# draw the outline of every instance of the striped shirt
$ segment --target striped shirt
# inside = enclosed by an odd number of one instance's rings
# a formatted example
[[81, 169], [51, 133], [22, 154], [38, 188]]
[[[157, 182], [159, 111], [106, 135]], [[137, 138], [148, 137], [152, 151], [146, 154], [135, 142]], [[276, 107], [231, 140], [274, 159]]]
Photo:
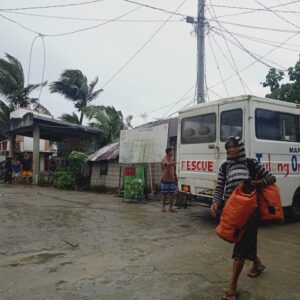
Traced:
[[[234, 159], [229, 159], [221, 165], [218, 176], [217, 183], [213, 199], [213, 203], [215, 203], [219, 206], [225, 203], [237, 186], [245, 180], [249, 179], [254, 180], [258, 177], [260, 187], [263, 187], [267, 185], [272, 184], [276, 182], [276, 178], [260, 164], [256, 160], [252, 160], [246, 159], [244, 144], [239, 137], [235, 137], [236, 140], [240, 149], [239, 156]], [[251, 164], [248, 162], [251, 161]], [[256, 174], [249, 174], [254, 173]]]

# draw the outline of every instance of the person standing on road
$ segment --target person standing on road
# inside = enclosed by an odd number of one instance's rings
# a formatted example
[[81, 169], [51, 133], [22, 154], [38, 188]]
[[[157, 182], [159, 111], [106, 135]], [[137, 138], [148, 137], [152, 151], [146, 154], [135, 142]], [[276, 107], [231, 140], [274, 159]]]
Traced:
[[25, 151], [24, 156], [22, 162], [22, 177], [25, 177], [26, 183], [29, 183], [29, 178], [32, 178], [32, 160], [28, 153], [26, 152]]
[[[240, 137], [230, 137], [226, 143], [225, 146], [227, 153], [227, 159], [220, 168], [218, 177], [217, 186], [215, 191], [211, 208], [211, 213], [213, 217], [216, 217], [218, 212], [225, 204], [227, 200], [238, 185], [244, 181], [250, 179], [252, 184], [258, 189], [276, 182], [276, 178], [259, 164], [256, 160], [247, 159], [246, 157], [244, 145]], [[225, 300], [236, 300], [238, 296], [237, 289], [238, 278], [243, 269], [245, 259], [253, 262], [252, 267], [248, 273], [248, 276], [253, 277], [257, 277], [265, 268], [261, 261], [257, 255], [257, 235], [259, 216], [259, 212], [257, 208], [248, 221], [246, 225], [244, 234], [241, 240], [235, 244], [232, 255], [233, 261], [233, 273], [230, 285], [228, 290], [222, 299]]]
[[177, 187], [176, 165], [176, 163], [173, 159], [174, 154], [174, 150], [173, 147], [167, 147], [165, 151], [167, 153], [166, 154], [162, 161], [162, 170], [161, 183], [162, 205], [162, 212], [166, 212], [166, 200], [168, 193], [170, 197], [169, 208], [170, 213], [171, 212], [176, 212], [173, 207], [174, 201], [174, 197]]
[[12, 160], [11, 162], [12, 178], [12, 183], [15, 184], [16, 184], [18, 179], [20, 176], [21, 168], [21, 164], [16, 155], [15, 155]]

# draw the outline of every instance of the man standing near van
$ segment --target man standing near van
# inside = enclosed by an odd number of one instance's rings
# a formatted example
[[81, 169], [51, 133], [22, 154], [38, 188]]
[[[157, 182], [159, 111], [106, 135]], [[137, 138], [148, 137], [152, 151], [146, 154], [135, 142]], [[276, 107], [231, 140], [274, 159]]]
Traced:
[[174, 154], [174, 150], [173, 147], [167, 147], [165, 151], [167, 153], [166, 154], [162, 161], [162, 170], [163, 170], [161, 178], [161, 183], [162, 205], [162, 212], [166, 212], [166, 199], [168, 194], [170, 195], [169, 210], [171, 212], [176, 212], [173, 207], [174, 201], [174, 197], [177, 187], [176, 163], [173, 159]]

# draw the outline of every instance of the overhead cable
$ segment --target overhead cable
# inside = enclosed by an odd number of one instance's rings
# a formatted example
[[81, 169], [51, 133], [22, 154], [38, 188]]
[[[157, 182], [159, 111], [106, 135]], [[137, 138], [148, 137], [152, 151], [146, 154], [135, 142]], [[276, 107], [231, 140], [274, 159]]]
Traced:
[[90, 4], [105, 1], [103, 0], [94, 0], [92, 1], [88, 1], [76, 3], [72, 3], [59, 5], [55, 5], [41, 6], [28, 7], [12, 8], [0, 8], [0, 11], [6, 10], [7, 11], [12, 10], [10, 11], [25, 10], [41, 9], [56, 8], [61, 8], [74, 6], [78, 6]]
[[[158, 27], [158, 28], [143, 44], [125, 63], [120, 67], [118, 71], [117, 71], [111, 76], [109, 80], [108, 79], [102, 87], [102, 89], [110, 83], [126, 66], [144, 49], [152, 40], [163, 28], [173, 16], [175, 14], [171, 14], [165, 21], [163, 24]], [[180, 4], [176, 9], [175, 12], [179, 10], [186, 1], [187, 0], [183, 0]]]
[[53, 37], [64, 36], [73, 34], [89, 30], [97, 28], [105, 25], [109, 23], [113, 22], [126, 16], [132, 13], [140, 8], [141, 7], [135, 7], [135, 8], [115, 18], [111, 19], [107, 21], [93, 26], [87, 27], [80, 29], [68, 32], [57, 34], [47, 34], [39, 32], [28, 27], [20, 23], [1, 14], [0, 13], [0, 17], [1, 17], [7, 20], [16, 24], [24, 29], [25, 29], [33, 33], [44, 36], [45, 37]]
[[159, 11], [170, 14], [174, 15], [183, 16], [181, 17], [186, 17], [188, 16], [183, 14], [176, 12], [178, 11], [172, 11], [157, 7], [148, 5], [143, 3], [138, 2], [129, 0], [123, 0], [123, 1], [134, 4], [144, 7]]
[[[110, 19], [90, 18], [71, 17], [65, 16], [47, 15], [41, 14], [27, 13], [16, 11], [9, 11], [3, 10], [3, 12], [7, 13], [14, 14], [37, 17], [55, 19], [67, 20], [82, 21], [90, 21], [94, 22], [99, 21], [103, 22], [106, 21], [110, 21]], [[115, 22], [130, 23], [161, 23], [165, 21], [166, 20], [162, 20], [156, 19], [158, 20], [152, 19], [147, 20], [145, 19], [139, 19], [125, 20], [119, 19], [114, 21], [117, 21]], [[186, 20], [182, 19], [175, 20], [171, 20], [168, 22], [182, 22]]]
[[223, 78], [219, 64], [214, 50], [210, 39], [208, 35], [208, 39], [211, 50], [217, 67], [217, 69], [219, 73], [220, 78], [223, 83], [224, 90], [225, 90], [228, 97], [230, 97], [228, 90], [224, 81], [224, 78]]
[[[266, 57], [267, 56], [271, 53], [273, 52], [285, 44], [290, 40], [298, 35], [300, 33], [294, 33], [294, 34], [290, 36], [286, 39], [279, 45], [270, 50], [261, 57], [262, 58]], [[258, 62], [256, 59], [255, 61], [249, 64], [243, 68], [239, 70], [240, 73], [248, 69], [254, 65]], [[238, 74], [235, 74], [235, 73], [231, 75], [224, 79], [225, 82]], [[213, 88], [223, 83], [221, 82], [219, 82], [211, 86], [209, 87], [212, 88]]]

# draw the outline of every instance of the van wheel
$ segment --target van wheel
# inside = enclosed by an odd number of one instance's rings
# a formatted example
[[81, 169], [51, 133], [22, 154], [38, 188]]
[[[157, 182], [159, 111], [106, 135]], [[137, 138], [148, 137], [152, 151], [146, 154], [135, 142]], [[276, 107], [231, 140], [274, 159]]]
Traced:
[[295, 214], [300, 215], [300, 188], [299, 186], [295, 193], [293, 198], [293, 202], [292, 207]]

